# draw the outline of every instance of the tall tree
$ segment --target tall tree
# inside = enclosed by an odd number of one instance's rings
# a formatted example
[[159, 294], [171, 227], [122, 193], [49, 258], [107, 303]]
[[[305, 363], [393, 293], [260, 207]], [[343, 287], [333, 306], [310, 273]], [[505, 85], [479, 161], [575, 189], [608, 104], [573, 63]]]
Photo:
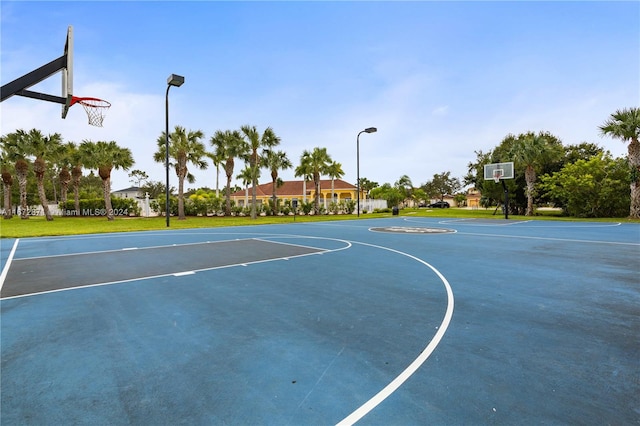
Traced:
[[314, 211], [317, 215], [320, 211], [319, 201], [320, 195], [320, 188], [321, 178], [323, 174], [327, 174], [330, 165], [333, 161], [328, 153], [326, 148], [315, 147], [312, 151], [305, 150], [301, 156], [300, 167], [301, 174], [311, 176], [314, 183], [315, 192], [314, 197]]
[[[208, 152], [207, 155], [212, 161], [216, 171], [215, 187], [215, 191], [216, 197], [219, 197], [219, 186], [220, 170], [220, 166], [224, 163], [226, 159], [221, 153], [216, 150], [212, 152]], [[212, 137], [209, 142], [213, 144], [214, 137]]]
[[221, 158], [224, 163], [224, 168], [226, 177], [225, 196], [226, 201], [225, 208], [225, 215], [231, 215], [231, 185], [236, 158], [244, 158], [247, 153], [248, 147], [238, 131], [233, 131], [229, 130], [223, 131], [218, 130], [210, 139], [210, 143], [214, 149], [213, 156], [217, 158]]
[[285, 170], [291, 168], [292, 164], [284, 151], [279, 151], [267, 150], [265, 153], [265, 163], [270, 172], [272, 180], [272, 198], [274, 207], [274, 214], [277, 215], [279, 210], [278, 205], [277, 193], [278, 175], [280, 170]]
[[0, 154], [0, 171], [3, 184], [4, 210], [3, 218], [10, 219], [13, 217], [12, 208], [12, 189], [13, 183], [12, 168], [12, 164], [7, 154], [4, 150], [4, 144], [1, 138], [0, 141], [0, 145], [2, 145], [2, 151]]
[[360, 181], [360, 185], [359, 185], [365, 192], [369, 192], [375, 188], [380, 186], [378, 182], [372, 181], [367, 178], [361, 176]]
[[32, 129], [29, 133], [29, 153], [35, 157], [33, 164], [34, 171], [36, 176], [38, 196], [44, 212], [47, 221], [54, 220], [50, 212], [44, 186], [44, 180], [48, 165], [48, 163], [54, 160], [64, 148], [62, 145], [62, 139], [61, 135], [57, 133], [45, 136], [38, 129]]
[[244, 207], [246, 208], [249, 204], [248, 200], [249, 196], [248, 197], [249, 191], [249, 187], [252, 181], [253, 177], [251, 169], [247, 166], [248, 167], [243, 168], [241, 172], [235, 177], [240, 180], [244, 186], [245, 192], [245, 196]]
[[312, 176], [307, 164], [301, 161], [301, 163], [295, 168], [294, 175], [296, 177], [303, 177], [303, 202], [306, 203], [307, 201], [307, 194], [306, 185], [307, 181], [311, 180]]
[[631, 194], [630, 213], [631, 218], [640, 218], [640, 112], [640, 108], [637, 107], [633, 108], [626, 108], [619, 110], [612, 114], [608, 120], [599, 128], [602, 135], [609, 136], [629, 143], [628, 148], [628, 161], [631, 168], [631, 175], [630, 190]]
[[132, 170], [128, 175], [130, 179], [130, 182], [136, 186], [137, 187], [142, 187], [149, 179], [149, 178], [148, 174], [144, 171], [137, 169], [136, 170]]
[[8, 161], [13, 161], [14, 168], [18, 182], [20, 203], [20, 219], [29, 219], [29, 215], [27, 199], [27, 180], [30, 167], [29, 152], [29, 140], [28, 133], [21, 129], [2, 137], [3, 149], [7, 157]]
[[85, 139], [79, 146], [85, 166], [90, 169], [97, 169], [102, 182], [106, 213], [107, 220], [112, 221], [114, 217], [111, 199], [111, 174], [113, 169], [119, 169], [128, 170], [134, 163], [132, 153], [129, 148], [122, 148], [114, 141], [107, 142], [103, 141], [93, 142]]
[[527, 132], [516, 137], [512, 146], [511, 153], [515, 167], [524, 167], [525, 173], [527, 204], [525, 216], [529, 216], [533, 215], [533, 207], [534, 189], [537, 176], [536, 171], [543, 169], [548, 163], [561, 161], [563, 150], [561, 142], [548, 132]]
[[[208, 164], [204, 159], [206, 155], [205, 145], [201, 141], [204, 136], [203, 132], [199, 130], [194, 131], [188, 130], [181, 126], [175, 126], [174, 130], [169, 136], [169, 151], [170, 163], [175, 169], [178, 180], [178, 220], [186, 220], [184, 208], [184, 183], [185, 179], [190, 183], [195, 183], [195, 178], [188, 170], [188, 165], [191, 164], [197, 168], [203, 170], [207, 168]], [[162, 132], [157, 141], [158, 149], [153, 157], [156, 162], [163, 163], [166, 159], [166, 133]]]
[[[59, 168], [58, 176], [60, 184], [60, 198], [61, 202], [66, 203], [68, 196], [68, 187], [72, 180], [72, 175], [70, 170], [74, 164], [74, 157], [77, 147], [75, 143], [71, 142], [67, 142], [62, 147], [56, 161]], [[63, 215], [66, 210], [63, 210]]]
[[445, 195], [453, 195], [462, 188], [458, 179], [454, 177], [451, 177], [451, 172], [443, 172], [439, 174], [434, 174], [432, 180], [424, 184], [421, 188], [427, 197], [436, 197], [441, 201], [443, 201]]
[[91, 155], [91, 153], [79, 149], [79, 146], [74, 143], [71, 143], [66, 146], [69, 152], [71, 163], [71, 183], [73, 188], [74, 198], [74, 206], [76, 215], [80, 215], [80, 182], [82, 177], [84, 164], [89, 161], [84, 158], [85, 155]]
[[262, 166], [264, 160], [263, 156], [265, 152], [280, 144], [280, 139], [275, 133], [271, 127], [267, 127], [261, 136], [256, 126], [242, 125], [240, 131], [242, 136], [249, 148], [249, 152], [246, 158], [252, 174], [252, 198], [251, 215], [252, 219], [257, 219], [256, 208], [256, 201], [259, 170]]
[[564, 147], [564, 155], [562, 165], [572, 164], [581, 159], [587, 161], [596, 156], [601, 156], [606, 153], [603, 148], [593, 143], [582, 142], [582, 143], [573, 145], [569, 145]]
[[339, 179], [344, 176], [344, 171], [340, 162], [332, 161], [329, 165], [327, 169], [327, 174], [331, 180], [331, 202], [335, 202], [334, 183], [335, 179]]
[[402, 193], [403, 197], [403, 202], [406, 207], [406, 201], [412, 198], [413, 187], [413, 183], [408, 175], [403, 175], [396, 181], [394, 186]]

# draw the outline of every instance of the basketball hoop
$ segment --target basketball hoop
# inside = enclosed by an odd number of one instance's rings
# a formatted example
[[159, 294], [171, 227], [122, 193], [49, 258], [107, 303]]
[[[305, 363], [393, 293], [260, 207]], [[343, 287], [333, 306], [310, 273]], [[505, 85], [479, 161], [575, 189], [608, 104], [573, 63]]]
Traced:
[[103, 121], [107, 111], [111, 105], [108, 101], [96, 98], [86, 97], [81, 98], [79, 97], [73, 97], [70, 106], [76, 103], [78, 103], [82, 105], [86, 112], [88, 117], [88, 124], [93, 126], [102, 127]]
[[493, 179], [495, 183], [499, 183], [502, 176], [502, 170], [498, 169], [496, 170], [494, 170], [493, 177]]

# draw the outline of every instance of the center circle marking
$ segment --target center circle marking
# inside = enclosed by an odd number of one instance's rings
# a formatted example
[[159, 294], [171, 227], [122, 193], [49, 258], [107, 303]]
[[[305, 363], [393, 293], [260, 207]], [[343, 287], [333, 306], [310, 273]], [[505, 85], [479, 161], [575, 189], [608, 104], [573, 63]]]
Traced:
[[370, 228], [371, 231], [376, 232], [398, 233], [403, 234], [438, 234], [453, 233], [457, 232], [453, 229], [442, 228], [420, 227], [410, 227], [393, 226], [389, 227], [378, 227]]

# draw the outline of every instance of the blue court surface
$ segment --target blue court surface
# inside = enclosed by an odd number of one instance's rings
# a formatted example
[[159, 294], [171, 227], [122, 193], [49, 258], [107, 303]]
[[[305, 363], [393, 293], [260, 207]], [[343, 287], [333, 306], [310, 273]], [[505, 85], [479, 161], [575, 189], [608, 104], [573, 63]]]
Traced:
[[350, 221], [1, 240], [1, 421], [7, 425], [399, 425], [640, 424], [640, 224], [393, 217]]

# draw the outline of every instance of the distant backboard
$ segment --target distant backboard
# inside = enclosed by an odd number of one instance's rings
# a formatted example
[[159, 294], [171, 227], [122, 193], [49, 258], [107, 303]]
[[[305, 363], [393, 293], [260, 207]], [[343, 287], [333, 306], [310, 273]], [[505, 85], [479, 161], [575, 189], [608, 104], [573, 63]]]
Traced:
[[62, 119], [66, 118], [68, 112], [71, 105], [73, 94], [73, 26], [68, 26], [66, 41], [65, 43], [63, 56], [66, 57], [66, 66], [62, 70], [62, 88], [61, 95], [66, 101], [62, 107]]
[[501, 180], [514, 178], [514, 162], [505, 162], [503, 163], [493, 163], [484, 165], [484, 180], [493, 180], [497, 182]]

